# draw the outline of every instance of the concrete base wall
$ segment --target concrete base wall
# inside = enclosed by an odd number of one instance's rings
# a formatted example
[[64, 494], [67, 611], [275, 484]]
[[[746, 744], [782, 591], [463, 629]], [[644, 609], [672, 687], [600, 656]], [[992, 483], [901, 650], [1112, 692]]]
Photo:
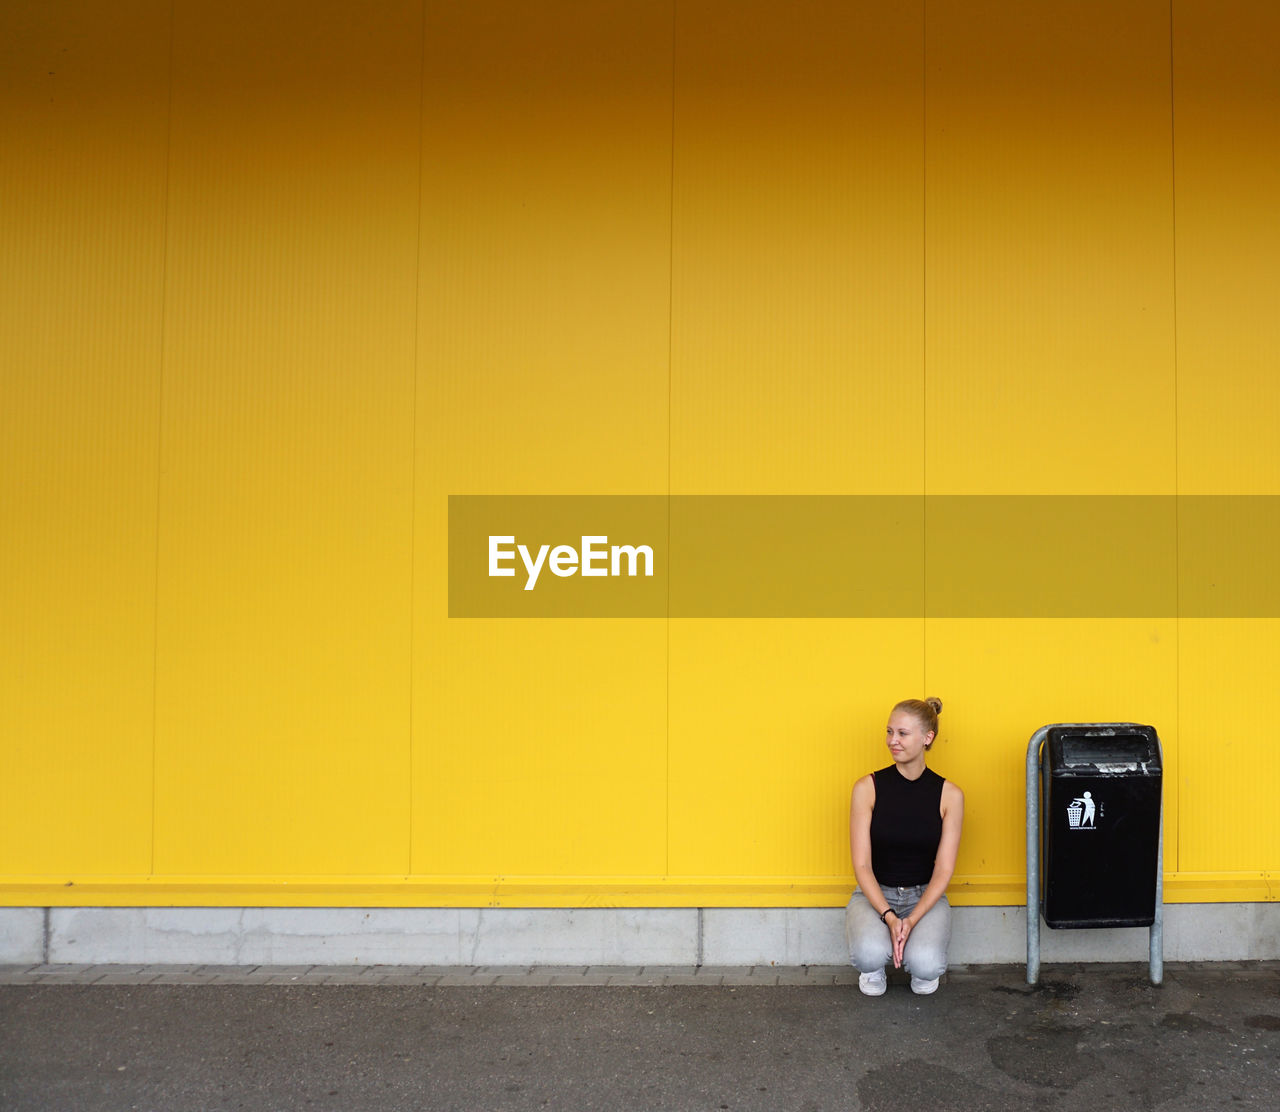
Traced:
[[47, 912], [41, 908], [0, 908], [0, 963], [10, 964], [37, 963], [44, 961], [45, 922]]
[[[314, 909], [240, 908], [0, 908], [0, 963], [187, 964], [257, 965], [261, 964], [503, 966], [671, 966], [834, 965], [846, 963], [842, 909]], [[1165, 909], [1164, 960], [1169, 961], [1280, 960], [1280, 903], [1167, 905]], [[1021, 907], [954, 908], [951, 964], [1025, 964], [1025, 910]], [[1041, 962], [1147, 962], [1148, 933], [1146, 928], [1054, 931], [1041, 927]]]

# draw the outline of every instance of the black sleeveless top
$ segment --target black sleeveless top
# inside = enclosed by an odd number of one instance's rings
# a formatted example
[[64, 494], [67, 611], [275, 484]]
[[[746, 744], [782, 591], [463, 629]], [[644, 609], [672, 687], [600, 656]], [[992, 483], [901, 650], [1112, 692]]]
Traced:
[[881, 885], [903, 887], [927, 884], [932, 876], [936, 854], [942, 831], [940, 803], [944, 778], [927, 768], [916, 781], [909, 780], [900, 773], [895, 764], [873, 773], [876, 794], [870, 829], [873, 873]]

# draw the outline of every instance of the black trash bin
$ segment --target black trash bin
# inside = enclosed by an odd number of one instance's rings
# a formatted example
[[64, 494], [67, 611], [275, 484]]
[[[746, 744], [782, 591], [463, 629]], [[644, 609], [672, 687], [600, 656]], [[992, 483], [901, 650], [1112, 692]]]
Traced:
[[1061, 726], [1049, 728], [1044, 751], [1046, 770], [1042, 811], [1044, 851], [1042, 905], [1044, 920], [1052, 928], [1151, 926], [1155, 917], [1157, 867], [1161, 821], [1162, 760], [1159, 740], [1153, 727], [1132, 725], [1119, 729]]

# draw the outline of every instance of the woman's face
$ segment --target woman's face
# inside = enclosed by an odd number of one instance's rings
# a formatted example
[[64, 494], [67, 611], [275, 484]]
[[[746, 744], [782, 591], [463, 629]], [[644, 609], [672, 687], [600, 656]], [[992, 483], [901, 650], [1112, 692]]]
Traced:
[[909, 764], [918, 759], [933, 736], [932, 733], [925, 733], [919, 720], [912, 714], [906, 711], [897, 711], [889, 719], [886, 732], [886, 744], [895, 762], [899, 764]]

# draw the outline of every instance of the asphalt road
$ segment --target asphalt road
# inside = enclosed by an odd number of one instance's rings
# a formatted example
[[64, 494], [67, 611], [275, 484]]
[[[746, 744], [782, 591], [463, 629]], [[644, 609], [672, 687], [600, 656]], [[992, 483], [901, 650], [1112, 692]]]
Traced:
[[343, 985], [0, 985], [0, 1108], [6, 1111], [223, 1110], [576, 1109], [842, 1110], [965, 1109], [1178, 1110], [1280, 1108], [1280, 969], [1169, 968], [1160, 988], [1146, 983], [1145, 968], [1047, 968], [1040, 986], [1027, 987], [1020, 967], [956, 974], [932, 997], [915, 997], [899, 982], [879, 999], [863, 998], [853, 987], [420, 987]]

